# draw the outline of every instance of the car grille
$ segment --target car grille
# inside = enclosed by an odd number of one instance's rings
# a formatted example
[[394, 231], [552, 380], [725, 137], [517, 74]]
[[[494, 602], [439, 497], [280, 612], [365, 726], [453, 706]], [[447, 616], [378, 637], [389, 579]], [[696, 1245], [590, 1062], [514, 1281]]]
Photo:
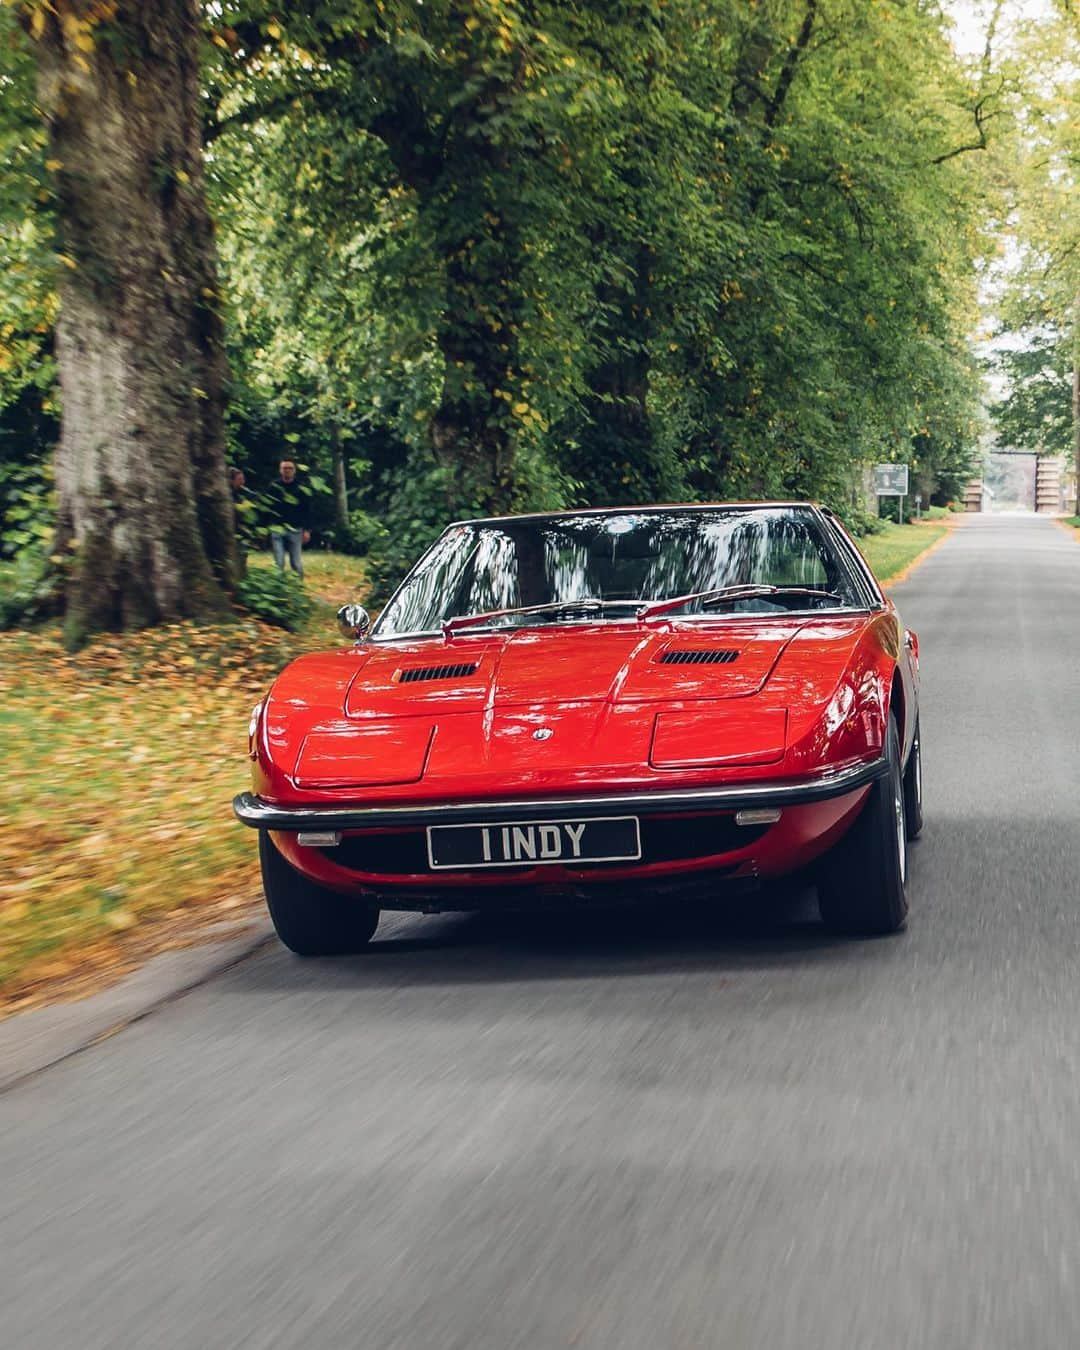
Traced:
[[[747, 847], [764, 834], [768, 826], [738, 826], [732, 813], [711, 813], [695, 816], [641, 817], [642, 864], [709, 857]], [[344, 837], [338, 846], [320, 850], [329, 861], [351, 870], [387, 876], [419, 875], [429, 872], [426, 833], [422, 828], [406, 828], [401, 830], [372, 832]], [[588, 864], [590, 871], [625, 866], [623, 861], [609, 864]], [[512, 873], [520, 871], [518, 867], [484, 869]]]
[[659, 657], [660, 664], [698, 665], [717, 664], [728, 664], [735, 661], [739, 655], [738, 650], [724, 649], [665, 649]]

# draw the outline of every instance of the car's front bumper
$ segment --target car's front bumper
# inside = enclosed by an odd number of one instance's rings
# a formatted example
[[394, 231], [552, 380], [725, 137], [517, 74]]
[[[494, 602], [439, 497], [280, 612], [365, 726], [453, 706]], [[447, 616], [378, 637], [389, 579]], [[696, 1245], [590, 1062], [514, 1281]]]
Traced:
[[476, 820], [478, 813], [489, 820], [495, 813], [501, 822], [532, 821], [550, 814], [571, 815], [575, 820], [621, 812], [667, 812], [678, 813], [779, 808], [825, 801], [863, 788], [888, 773], [888, 761], [883, 757], [817, 776], [793, 781], [750, 782], [698, 789], [647, 789], [600, 794], [579, 794], [537, 798], [490, 799], [404, 805], [343, 805], [281, 806], [250, 793], [242, 793], [232, 801], [236, 816], [245, 825], [276, 831], [334, 831], [391, 829]]

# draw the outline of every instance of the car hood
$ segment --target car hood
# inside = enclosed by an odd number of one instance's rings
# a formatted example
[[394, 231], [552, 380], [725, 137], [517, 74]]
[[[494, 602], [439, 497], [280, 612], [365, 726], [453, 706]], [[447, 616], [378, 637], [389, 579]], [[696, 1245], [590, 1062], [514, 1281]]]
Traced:
[[350, 717], [382, 716], [394, 712], [512, 707], [522, 705], [603, 702], [612, 704], [706, 698], [736, 698], [756, 694], [767, 681], [780, 655], [803, 624], [789, 620], [774, 624], [710, 623], [683, 627], [599, 626], [543, 631], [527, 629], [497, 635], [461, 636], [446, 642], [373, 644], [346, 694], [343, 711]]
[[854, 648], [871, 625], [866, 615], [760, 621], [709, 621], [512, 632], [379, 644], [300, 658], [282, 673], [266, 701], [263, 720], [266, 778], [256, 775], [258, 787], [274, 796], [361, 787], [394, 793], [422, 783], [423, 794], [459, 794], [647, 781], [658, 775], [738, 771], [783, 761], [801, 739], [815, 762], [827, 749], [818, 732], [810, 733], [847, 672]]

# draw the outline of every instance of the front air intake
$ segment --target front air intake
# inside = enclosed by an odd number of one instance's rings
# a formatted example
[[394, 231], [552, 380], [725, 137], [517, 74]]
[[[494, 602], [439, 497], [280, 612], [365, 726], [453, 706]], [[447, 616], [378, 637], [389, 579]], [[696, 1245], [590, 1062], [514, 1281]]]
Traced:
[[409, 683], [448, 679], [461, 678], [473, 675], [477, 671], [479, 662], [423, 667], [403, 668], [397, 673], [396, 680], [400, 683]]
[[739, 655], [738, 650], [726, 649], [667, 649], [659, 656], [659, 662], [663, 664], [696, 665], [727, 664], [735, 661]]

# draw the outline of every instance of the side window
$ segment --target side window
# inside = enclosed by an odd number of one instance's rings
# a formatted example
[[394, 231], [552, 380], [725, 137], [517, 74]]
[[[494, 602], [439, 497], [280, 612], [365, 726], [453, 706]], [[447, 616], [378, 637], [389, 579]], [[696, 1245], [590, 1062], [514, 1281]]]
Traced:
[[421, 559], [384, 610], [376, 630], [384, 635], [437, 630], [447, 596], [455, 594], [461, 585], [462, 573], [475, 546], [474, 531], [460, 526], [441, 536]]
[[880, 607], [883, 602], [883, 597], [877, 582], [865, 561], [851, 543], [846, 534], [830, 516], [826, 514], [825, 521], [830, 537], [843, 562], [845, 563], [855, 585], [865, 603], [873, 607]]

